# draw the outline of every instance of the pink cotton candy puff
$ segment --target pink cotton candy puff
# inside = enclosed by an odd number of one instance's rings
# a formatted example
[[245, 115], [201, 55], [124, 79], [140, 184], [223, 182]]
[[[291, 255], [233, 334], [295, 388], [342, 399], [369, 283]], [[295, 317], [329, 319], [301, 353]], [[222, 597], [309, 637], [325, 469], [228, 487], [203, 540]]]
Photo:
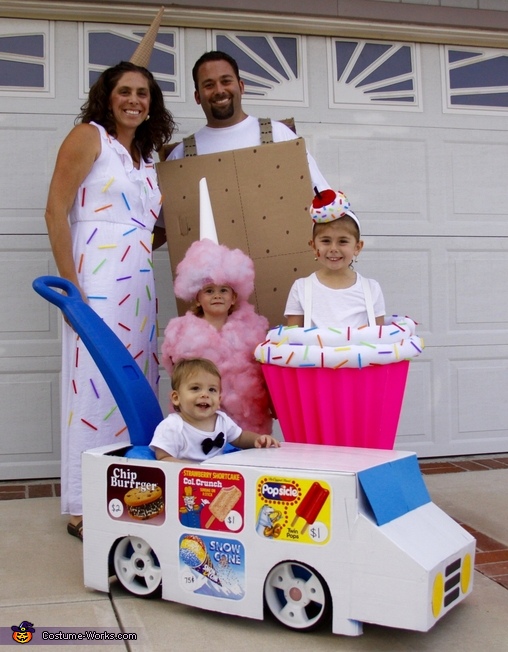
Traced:
[[254, 287], [254, 265], [251, 259], [239, 249], [232, 250], [223, 245], [219, 245], [206, 238], [191, 244], [185, 255], [184, 259], [178, 264], [174, 284], [175, 295], [186, 301], [192, 301], [203, 287], [209, 284], [226, 285], [233, 288], [237, 295], [239, 301], [246, 300], [252, 294]]

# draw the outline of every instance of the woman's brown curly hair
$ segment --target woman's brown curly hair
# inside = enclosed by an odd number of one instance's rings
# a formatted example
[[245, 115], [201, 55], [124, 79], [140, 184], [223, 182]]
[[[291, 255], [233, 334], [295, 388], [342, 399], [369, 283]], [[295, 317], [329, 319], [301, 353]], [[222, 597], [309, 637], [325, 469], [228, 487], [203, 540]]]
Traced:
[[116, 124], [109, 105], [111, 93], [117, 84], [122, 75], [128, 72], [139, 72], [148, 80], [150, 95], [149, 120], [145, 121], [136, 129], [134, 143], [139, 149], [145, 161], [150, 160], [153, 150], [157, 151], [170, 140], [175, 127], [175, 123], [171, 114], [165, 107], [162, 92], [151, 72], [130, 62], [121, 62], [115, 66], [109, 68], [104, 71], [90, 89], [87, 101], [81, 108], [81, 112], [75, 122], [89, 123], [93, 121], [104, 127], [109, 134], [116, 137]]

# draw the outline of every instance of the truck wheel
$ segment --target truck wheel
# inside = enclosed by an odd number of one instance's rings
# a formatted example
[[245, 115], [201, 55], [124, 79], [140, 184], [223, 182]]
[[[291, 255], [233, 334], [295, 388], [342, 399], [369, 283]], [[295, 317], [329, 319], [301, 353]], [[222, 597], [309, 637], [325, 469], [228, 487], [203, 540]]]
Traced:
[[315, 571], [305, 564], [294, 561], [286, 561], [277, 565], [271, 570], [266, 579], [264, 589], [265, 602], [269, 610], [277, 620], [289, 628], [303, 631], [307, 631], [315, 628], [329, 618], [331, 610], [331, 600], [328, 588], [322, 577]]
[[155, 597], [160, 595], [161, 589], [162, 573], [158, 559], [151, 547], [141, 538], [133, 536], [127, 536], [118, 541], [113, 553], [113, 562], [116, 575], [121, 585], [133, 595], [145, 597]]

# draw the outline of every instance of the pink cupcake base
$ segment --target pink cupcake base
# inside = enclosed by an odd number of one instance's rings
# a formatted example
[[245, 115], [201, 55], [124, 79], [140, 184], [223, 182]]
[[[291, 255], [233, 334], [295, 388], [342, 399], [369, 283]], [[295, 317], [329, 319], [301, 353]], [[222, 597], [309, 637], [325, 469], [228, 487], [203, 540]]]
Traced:
[[409, 360], [391, 364], [365, 367], [361, 369], [295, 368], [266, 364], [261, 365], [285, 440], [291, 442], [321, 444], [384, 449], [393, 449], [402, 405], [409, 365]]

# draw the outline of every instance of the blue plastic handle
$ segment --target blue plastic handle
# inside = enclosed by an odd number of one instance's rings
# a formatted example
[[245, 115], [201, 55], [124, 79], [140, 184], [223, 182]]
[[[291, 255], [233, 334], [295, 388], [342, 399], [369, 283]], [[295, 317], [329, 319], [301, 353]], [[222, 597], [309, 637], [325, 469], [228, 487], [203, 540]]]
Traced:
[[[52, 276], [42, 276], [33, 280], [33, 289], [41, 296], [61, 309], [68, 321], [79, 335], [98, 367], [115, 399], [127, 426], [132, 444], [136, 446], [147, 446], [151, 441], [155, 428], [164, 418], [157, 398], [150, 385], [130, 353], [116, 335], [82, 298], [80, 293], [74, 284], [63, 278]], [[55, 291], [53, 287], [62, 290], [65, 294]]]

